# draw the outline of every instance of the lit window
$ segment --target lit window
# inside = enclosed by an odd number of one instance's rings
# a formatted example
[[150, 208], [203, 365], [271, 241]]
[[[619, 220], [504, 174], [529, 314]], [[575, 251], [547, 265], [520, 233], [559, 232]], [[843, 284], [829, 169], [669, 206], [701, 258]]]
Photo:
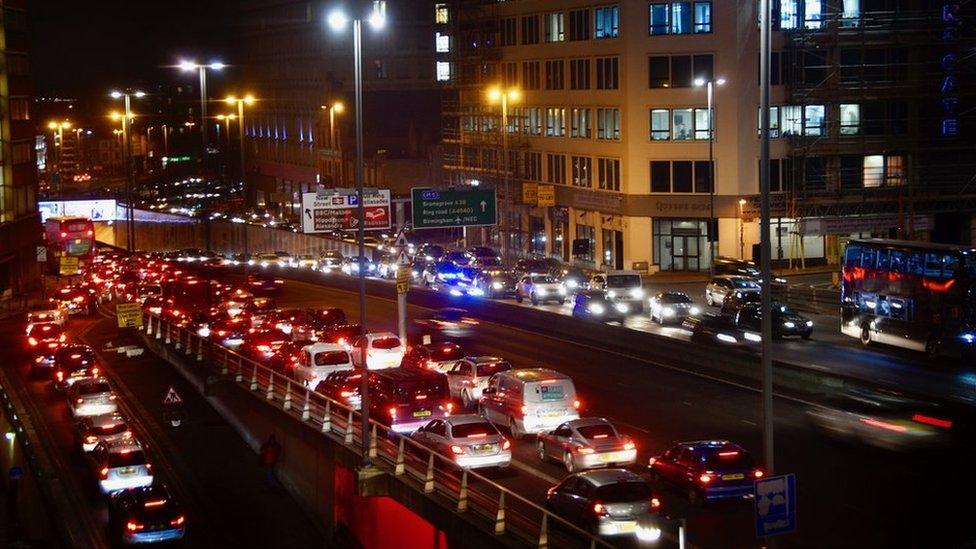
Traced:
[[695, 131], [694, 138], [698, 140], [709, 139], [710, 119], [708, 109], [699, 109], [695, 109]]
[[435, 66], [436, 68], [436, 79], [439, 81], [449, 81], [451, 78], [451, 66], [450, 62], [438, 61]]
[[863, 186], [866, 188], [880, 187], [884, 176], [884, 155], [869, 155], [864, 157], [863, 164]]
[[546, 136], [553, 137], [561, 137], [565, 136], [565, 108], [546, 108]]
[[798, 8], [798, 0], [781, 0], [780, 7], [780, 29], [794, 29], [798, 28], [799, 19]]
[[594, 9], [595, 21], [595, 31], [594, 38], [599, 39], [614, 38], [619, 36], [619, 8], [616, 6], [609, 6]]
[[696, 34], [712, 32], [711, 22], [712, 10], [712, 2], [694, 2], [694, 33]]
[[887, 156], [885, 163], [885, 186], [899, 186], [904, 185], [905, 181], [904, 162], [903, 156]]
[[441, 53], [445, 53], [450, 51], [450, 38], [447, 34], [442, 34], [439, 32], [435, 32], [435, 51]]
[[686, 2], [676, 2], [671, 4], [671, 21], [670, 34], [691, 34], [691, 17], [692, 15], [691, 4]]
[[804, 107], [804, 135], [811, 136], [822, 136], [824, 132], [825, 105], [808, 105]]
[[840, 135], [856, 135], [859, 133], [860, 119], [860, 109], [858, 104], [841, 104], [839, 108], [840, 124]]
[[673, 121], [673, 140], [691, 140], [693, 136], [693, 132], [692, 109], [674, 109], [672, 117]]
[[616, 108], [601, 108], [597, 110], [597, 139], [606, 140], [620, 140], [620, 131], [621, 119], [620, 110]]
[[653, 109], [650, 114], [651, 130], [651, 140], [670, 140], [670, 111], [667, 109]]
[[576, 138], [591, 138], [590, 112], [590, 108], [573, 108], [571, 111], [571, 137]]
[[802, 134], [803, 118], [802, 107], [794, 105], [781, 106], [782, 115], [781, 118], [781, 132], [783, 136], [798, 136]]
[[443, 3], [435, 4], [435, 23], [441, 24], [445, 24], [449, 22], [449, 13], [447, 5]]
[[554, 13], [545, 14], [545, 42], [560, 42], [565, 41], [565, 13], [558, 12]]
[[804, 26], [808, 29], [818, 29], [822, 27], [823, 21], [823, 9], [821, 0], [805, 0], [804, 19]]
[[860, 23], [860, 0], [843, 0], [841, 23], [842, 27], [857, 27]]
[[669, 26], [669, 16], [670, 10], [668, 4], [651, 4], [649, 8], [649, 35], [664, 35], [668, 34]]

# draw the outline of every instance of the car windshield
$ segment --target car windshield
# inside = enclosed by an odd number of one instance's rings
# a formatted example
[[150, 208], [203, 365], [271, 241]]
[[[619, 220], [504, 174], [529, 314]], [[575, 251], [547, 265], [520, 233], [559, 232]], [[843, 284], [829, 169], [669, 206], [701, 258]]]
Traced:
[[671, 293], [667, 294], [663, 294], [661, 298], [661, 302], [665, 304], [676, 304], [691, 303], [691, 299], [685, 294], [681, 293]]
[[633, 481], [623, 481], [598, 487], [596, 491], [596, 498], [605, 503], [628, 502], [640, 501], [649, 499], [651, 495], [651, 490], [647, 483], [635, 480]]
[[611, 425], [604, 423], [602, 424], [590, 425], [579, 427], [576, 429], [584, 438], [589, 440], [596, 439], [603, 439], [616, 437], [616, 433]]
[[146, 460], [142, 450], [130, 450], [132, 451], [113, 452], [109, 454], [109, 467], [125, 467], [145, 464]]
[[78, 392], [81, 395], [88, 395], [111, 392], [111, 388], [107, 382], [99, 382], [97, 383], [87, 383], [79, 385]]
[[371, 344], [370, 346], [375, 349], [381, 349], [386, 350], [393, 349], [400, 346], [400, 342], [399, 338], [395, 337], [383, 337], [372, 340]]
[[732, 448], [721, 448], [701, 454], [701, 461], [704, 468], [708, 470], [722, 471], [727, 470], [750, 469], [754, 467], [754, 462], [750, 454], [746, 452]]
[[314, 357], [314, 362], [316, 366], [328, 366], [346, 364], [350, 362], [348, 353], [345, 351], [327, 351], [316, 353]]
[[496, 373], [511, 370], [513, 365], [506, 361], [499, 361], [501, 362], [487, 363], [476, 364], [477, 377], [488, 377]]
[[444, 378], [398, 382], [395, 392], [395, 398], [397, 402], [404, 403], [416, 402], [418, 396], [425, 400], [429, 399], [448, 400], [448, 390], [446, 382]]
[[635, 274], [631, 275], [607, 275], [607, 287], [612, 288], [626, 288], [639, 287], [641, 284], [641, 276]]
[[452, 434], [454, 438], [483, 437], [495, 434], [495, 431], [491, 424], [487, 422], [477, 422], [473, 423], [468, 423], [452, 426]]
[[100, 435], [111, 435], [123, 433], [128, 429], [125, 423], [121, 421], [118, 422], [111, 424], [95, 427], [93, 430]]

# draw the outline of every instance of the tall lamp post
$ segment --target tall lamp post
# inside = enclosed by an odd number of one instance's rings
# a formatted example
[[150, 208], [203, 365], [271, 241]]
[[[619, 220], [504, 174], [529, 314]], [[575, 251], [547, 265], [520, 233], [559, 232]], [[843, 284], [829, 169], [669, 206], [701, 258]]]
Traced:
[[514, 202], [509, 184], [508, 141], [508, 106], [510, 102], [515, 103], [521, 99], [521, 91], [515, 88], [505, 89], [496, 86], [488, 89], [486, 94], [489, 104], [500, 104], [502, 117], [501, 126], [503, 157], [502, 163], [503, 177], [503, 186], [507, 202], [506, 207], [505, 223], [502, 228], [503, 234], [508, 236], [501, 241], [503, 249], [507, 251], [510, 247], [512, 218], [514, 209]]
[[[341, 114], [344, 112], [345, 106], [341, 101], [335, 101], [328, 105], [322, 105], [321, 109], [328, 111], [329, 119], [329, 146], [333, 153], [334, 154], [339, 152], [338, 135], [335, 128], [335, 118], [337, 114]], [[339, 182], [337, 179], [333, 179], [333, 185], [338, 186]], [[341, 156], [340, 158], [340, 167], [341, 165]]]
[[[362, 16], [357, 14], [352, 20], [353, 38], [353, 67], [354, 77], [356, 160], [354, 173], [358, 198], [358, 229], [357, 234], [359, 261], [358, 275], [359, 279], [359, 316], [361, 337], [366, 334], [366, 314], [365, 255], [364, 239], [365, 235], [364, 189], [363, 172], [364, 168], [362, 84], [362, 38], [361, 34]], [[368, 452], [369, 442], [369, 402], [366, 351], [365, 345], [361, 345], [359, 350], [361, 367], [364, 371], [362, 376], [360, 389], [361, 399], [361, 443], [362, 457], [365, 465], [371, 465]], [[373, 2], [371, 11], [365, 19], [373, 29], [381, 29], [385, 24], [385, 2]], [[332, 29], [337, 32], [343, 31], [349, 23], [349, 17], [339, 9], [328, 14], [327, 22]]]
[[199, 64], [192, 61], [184, 60], [177, 66], [184, 72], [198, 71], [200, 86], [200, 120], [202, 136], [202, 154], [201, 161], [206, 162], [208, 146], [207, 95], [207, 69], [219, 71], [225, 68], [225, 64], [221, 62], [214, 62], [207, 64]]
[[715, 215], [715, 186], [716, 186], [713, 155], [714, 131], [713, 90], [716, 85], [721, 86], [725, 84], [725, 78], [711, 79], [706, 80], [699, 78], [694, 83], [697, 87], [706, 86], [708, 122], [709, 126], [708, 145], [710, 185], [709, 198], [709, 206], [710, 212], [707, 230], [709, 247], [709, 271], [710, 277], [714, 277], [714, 262], [716, 244], [714, 226], [716, 222]]
[[774, 474], [774, 456], [772, 380], [772, 359], [771, 266], [770, 211], [770, 134], [770, 114], [769, 109], [770, 93], [771, 37], [771, 15], [770, 0], [760, 0], [760, 120], [760, 172], [759, 176], [760, 212], [760, 237], [761, 303], [761, 327], [762, 349], [761, 361], [762, 379], [762, 408], [764, 461], [769, 475]]
[[60, 122], [55, 121], [49, 122], [48, 127], [52, 131], [54, 148], [56, 152], [56, 168], [58, 191], [58, 195], [61, 202], [61, 210], [63, 215], [64, 209], [63, 176], [62, 170], [63, 140], [64, 130], [72, 127], [68, 120], [64, 120]]
[[231, 140], [230, 131], [230, 122], [237, 119], [239, 117], [235, 114], [220, 114], [215, 117], [218, 121], [218, 131], [219, 129], [219, 122], [225, 122], [225, 131], [226, 137], [228, 144], [228, 150], [230, 145]]
[[[241, 191], [244, 195], [245, 205], [249, 205], [248, 191], [245, 176], [245, 130], [244, 107], [245, 105], [249, 106], [254, 104], [256, 100], [253, 95], [247, 94], [239, 98], [232, 95], [225, 98], [225, 103], [232, 106], [236, 105], [239, 130], [239, 152], [241, 187]], [[248, 226], [245, 215], [245, 222], [243, 225], [243, 237], [244, 253], [243, 269], [246, 276], [249, 256], [248, 233]], [[228, 140], [229, 138], [229, 122], [228, 124]]]
[[110, 95], [115, 99], [123, 99], [124, 113], [122, 117], [123, 144], [126, 167], [126, 196], [127, 208], [126, 212], [127, 218], [127, 249], [131, 252], [135, 250], [134, 211], [133, 181], [131, 145], [131, 124], [133, 117], [131, 109], [131, 97], [141, 98], [147, 95], [141, 91], [112, 91]]

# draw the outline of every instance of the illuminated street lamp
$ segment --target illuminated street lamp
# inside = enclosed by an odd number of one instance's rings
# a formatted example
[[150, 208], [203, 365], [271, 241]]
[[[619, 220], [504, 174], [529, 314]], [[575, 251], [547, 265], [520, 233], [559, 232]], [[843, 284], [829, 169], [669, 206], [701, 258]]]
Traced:
[[225, 98], [225, 104], [232, 106], [237, 105], [237, 116], [239, 128], [240, 154], [240, 165], [241, 183], [244, 190], [246, 201], [248, 194], [246, 191], [245, 170], [245, 128], [244, 105], [250, 106], [257, 102], [253, 95], [248, 94], [240, 98], [232, 95]]
[[706, 86], [707, 99], [708, 127], [709, 132], [708, 139], [710, 188], [709, 199], [710, 210], [707, 230], [709, 249], [709, 271], [710, 277], [714, 277], [714, 270], [715, 248], [717, 244], [714, 228], [715, 220], [715, 214], [714, 205], [716, 184], [713, 157], [714, 127], [713, 104], [713, 90], [714, 86], [722, 86], [726, 82], [724, 78], [712, 79], [707, 80], [699, 78], [694, 81], [696, 87]]
[[338, 100], [329, 105], [322, 105], [320, 109], [328, 110], [329, 117], [330, 139], [330, 146], [334, 149], [339, 149], [336, 145], [337, 137], [335, 130], [335, 115], [343, 113], [345, 108], [344, 104]]
[[126, 166], [126, 191], [127, 213], [127, 248], [130, 252], [135, 250], [134, 213], [133, 194], [133, 181], [131, 147], [131, 125], [134, 115], [131, 110], [131, 97], [141, 98], [147, 95], [141, 91], [115, 91], [110, 92], [111, 98], [124, 100], [124, 116], [114, 111], [111, 116], [114, 121], [121, 118], [124, 155]]
[[177, 66], [184, 72], [198, 71], [200, 84], [200, 114], [202, 137], [202, 161], [206, 160], [208, 146], [207, 101], [207, 69], [219, 71], [224, 69], [227, 66], [221, 62], [212, 62], [208, 64], [199, 64], [192, 61], [182, 60]]
[[513, 224], [514, 202], [509, 184], [508, 141], [507, 137], [508, 129], [508, 103], [516, 103], [521, 100], [522, 94], [520, 90], [516, 88], [504, 89], [498, 86], [493, 86], [487, 90], [486, 95], [487, 101], [491, 104], [500, 104], [502, 117], [501, 126], [503, 154], [502, 164], [503, 176], [503, 184], [506, 200], [506, 215], [502, 217], [505, 221], [502, 231], [505, 236], [501, 243], [504, 250], [511, 250], [511, 228]]
[[225, 131], [228, 143], [228, 147], [231, 140], [229, 127], [230, 121], [235, 120], [239, 117], [235, 114], [220, 114], [215, 117], [219, 121], [217, 127], [219, 131], [219, 122], [225, 122]]

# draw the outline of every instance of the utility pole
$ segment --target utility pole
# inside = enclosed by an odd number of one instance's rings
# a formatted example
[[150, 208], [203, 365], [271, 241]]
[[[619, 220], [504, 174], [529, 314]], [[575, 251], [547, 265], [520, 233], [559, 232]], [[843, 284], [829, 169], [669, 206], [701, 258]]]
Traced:
[[761, 88], [760, 107], [761, 114], [760, 185], [761, 281], [761, 328], [762, 348], [761, 359], [762, 381], [762, 411], [764, 464], [769, 475], [774, 474], [774, 447], [772, 346], [771, 282], [770, 201], [770, 179], [769, 158], [770, 150], [769, 133], [770, 117], [769, 113], [770, 91], [770, 59], [771, 21], [770, 0], [760, 0], [760, 84]]

